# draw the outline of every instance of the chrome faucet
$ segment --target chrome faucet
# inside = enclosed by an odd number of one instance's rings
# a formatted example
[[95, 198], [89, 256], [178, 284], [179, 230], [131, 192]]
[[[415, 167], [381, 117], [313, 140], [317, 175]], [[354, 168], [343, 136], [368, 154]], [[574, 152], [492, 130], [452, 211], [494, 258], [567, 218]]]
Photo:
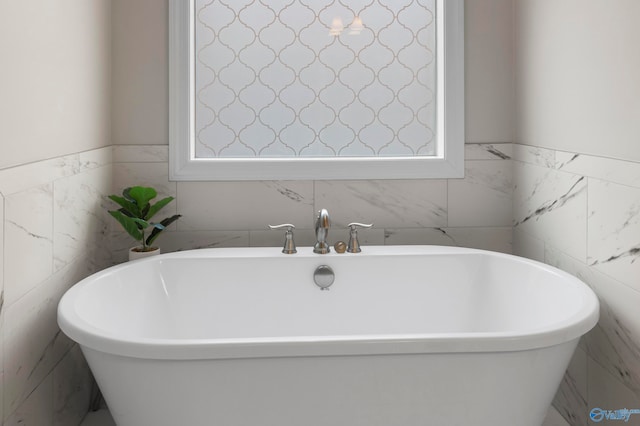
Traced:
[[314, 246], [313, 252], [320, 254], [325, 254], [330, 252], [330, 248], [327, 242], [328, 231], [330, 226], [330, 223], [328, 211], [325, 209], [321, 209], [318, 213], [315, 225], [316, 240], [317, 240]]
[[363, 228], [371, 228], [374, 224], [366, 224], [358, 223], [354, 222], [349, 224], [348, 227], [350, 230], [350, 236], [346, 251], [350, 253], [360, 253], [362, 250], [358, 239], [357, 230], [358, 227]]

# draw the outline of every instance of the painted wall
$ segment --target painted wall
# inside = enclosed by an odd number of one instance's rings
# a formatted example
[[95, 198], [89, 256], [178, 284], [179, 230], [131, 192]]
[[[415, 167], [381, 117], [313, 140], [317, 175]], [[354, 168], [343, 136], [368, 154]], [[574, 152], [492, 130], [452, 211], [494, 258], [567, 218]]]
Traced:
[[640, 2], [633, 0], [614, 0], [605, 2], [594, 0], [516, 0], [517, 8], [518, 97], [518, 141], [524, 144], [618, 159], [640, 161], [640, 145], [637, 138], [640, 133], [640, 85], [637, 80], [640, 73], [640, 45], [632, 41], [640, 39], [640, 28], [637, 24], [637, 18], [640, 14]]
[[112, 64], [113, 97], [111, 106], [113, 124], [112, 128], [113, 142], [117, 144], [168, 144], [168, 0], [112, 0], [113, 15], [112, 32], [113, 59]]
[[107, 264], [101, 257], [101, 235], [106, 233], [101, 204], [111, 185], [110, 111], [111, 4], [109, 0], [74, 1], [58, 0], [45, 2], [8, 1], [0, 3], [0, 94], [0, 227], [2, 272], [0, 276], [0, 374], [0, 425], [77, 425], [88, 409], [91, 376], [77, 346], [60, 333], [56, 324], [56, 310], [58, 301], [65, 290], [80, 279]]
[[45, 2], [21, 1], [8, 1], [0, 3], [0, 52], [2, 59], [0, 74], [0, 91], [2, 98], [0, 106], [0, 167], [12, 166], [110, 145], [110, 64], [111, 6], [108, 0], [95, 0], [79, 2], [71, 0], [56, 0]]
[[465, 7], [465, 120], [466, 142], [471, 143], [504, 142], [513, 142], [516, 130], [515, 111], [515, 98], [513, 0], [465, 0]]
[[[640, 147], [638, 140], [640, 133], [640, 49], [636, 41], [640, 35], [635, 19], [640, 13], [640, 3], [634, 0], [516, 0], [516, 72], [518, 131], [513, 158], [514, 252], [561, 268], [578, 276], [595, 290], [601, 300], [601, 318], [597, 327], [583, 339], [553, 404], [572, 425], [590, 425], [589, 410], [598, 407], [610, 410], [640, 407], [640, 319], [637, 308], [640, 304]], [[640, 416], [631, 418], [630, 424], [640, 424]]]

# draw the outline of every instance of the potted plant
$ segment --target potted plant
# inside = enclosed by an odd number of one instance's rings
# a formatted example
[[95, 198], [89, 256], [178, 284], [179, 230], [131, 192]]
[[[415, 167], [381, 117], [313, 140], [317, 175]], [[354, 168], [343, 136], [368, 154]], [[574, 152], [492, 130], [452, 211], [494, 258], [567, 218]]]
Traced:
[[165, 197], [154, 204], [150, 203], [157, 195], [157, 191], [150, 187], [134, 186], [123, 189], [122, 196], [112, 195], [107, 197], [119, 205], [121, 209], [108, 211], [123, 227], [128, 234], [140, 244], [130, 249], [129, 254], [129, 260], [160, 253], [160, 248], [152, 246], [155, 240], [165, 228], [182, 216], [178, 214], [166, 218], [158, 222], [151, 222], [152, 217], [173, 200], [173, 197]]

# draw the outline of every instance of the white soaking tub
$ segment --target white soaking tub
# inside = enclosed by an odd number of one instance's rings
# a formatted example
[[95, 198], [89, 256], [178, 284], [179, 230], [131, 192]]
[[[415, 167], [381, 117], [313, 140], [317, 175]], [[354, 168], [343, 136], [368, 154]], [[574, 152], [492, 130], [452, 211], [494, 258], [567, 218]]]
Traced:
[[[120, 265], [90, 276], [70, 289], [59, 303], [58, 320], [62, 331], [80, 344], [118, 426], [213, 426], [294, 426], [541, 425], [580, 336], [597, 324], [599, 303], [593, 292], [575, 277], [543, 264], [509, 255], [470, 249], [430, 246], [365, 247], [362, 253], [317, 255], [304, 247], [295, 255], [283, 255], [278, 248], [210, 249], [167, 254]], [[320, 291], [313, 278], [314, 269], [323, 264], [333, 269], [336, 278], [329, 291]]]

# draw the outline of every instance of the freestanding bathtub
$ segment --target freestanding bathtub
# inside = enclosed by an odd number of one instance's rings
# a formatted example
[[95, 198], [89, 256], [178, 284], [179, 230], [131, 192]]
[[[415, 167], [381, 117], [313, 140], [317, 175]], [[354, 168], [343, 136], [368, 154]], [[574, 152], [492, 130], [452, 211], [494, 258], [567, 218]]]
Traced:
[[[58, 320], [62, 330], [80, 344], [116, 422], [121, 426], [294, 426], [541, 425], [580, 336], [593, 327], [598, 319], [598, 300], [592, 291], [575, 277], [548, 266], [513, 256], [478, 250], [431, 246], [366, 247], [362, 253], [318, 255], [303, 247], [296, 255], [283, 255], [278, 248], [210, 249], [167, 254], [115, 266], [85, 279], [69, 290], [59, 303]], [[313, 282], [313, 271], [320, 265], [331, 266], [336, 278], [329, 291], [321, 291]]]

